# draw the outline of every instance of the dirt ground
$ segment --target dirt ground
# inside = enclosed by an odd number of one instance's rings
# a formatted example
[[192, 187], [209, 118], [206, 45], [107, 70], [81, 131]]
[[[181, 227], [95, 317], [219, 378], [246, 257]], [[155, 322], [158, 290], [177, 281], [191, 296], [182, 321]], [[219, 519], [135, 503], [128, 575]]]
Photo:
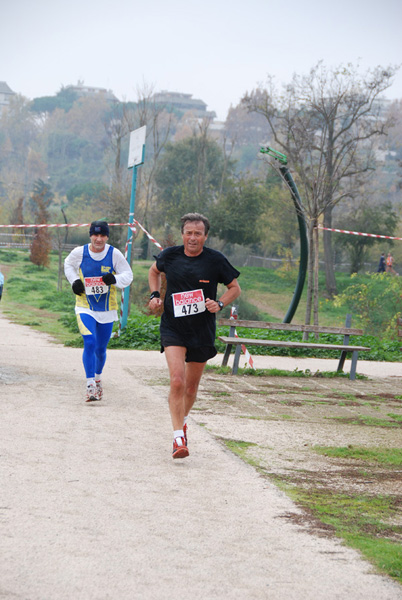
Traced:
[[[402, 406], [401, 379], [389, 378], [351, 381], [343, 379], [272, 377], [229, 376], [225, 378], [206, 373], [193, 418], [218, 438], [241, 440], [255, 445], [248, 450], [250, 457], [254, 459], [271, 474], [291, 476], [303, 470], [305, 481], [309, 479], [319, 482], [328, 479], [333, 487], [344, 492], [352, 491], [368, 494], [389, 494], [397, 496], [402, 500], [402, 471], [371, 466], [369, 479], [362, 474], [364, 464], [357, 460], [329, 459], [312, 451], [314, 446], [352, 446], [402, 448]], [[388, 415], [398, 415], [400, 420], [393, 418]]]
[[[401, 424], [395, 416], [402, 415], [400, 365], [381, 365], [370, 381], [220, 376], [213, 372], [205, 373], [189, 429], [190, 458], [178, 462], [171, 459], [171, 427], [166, 403], [168, 380], [164, 357], [156, 352], [110, 350], [104, 374], [105, 400], [88, 406], [83, 400], [84, 384], [81, 350], [63, 347], [44, 335], [11, 323], [0, 313], [0, 393], [2, 409], [0, 424], [0, 599], [44, 600], [171, 599], [185, 595], [195, 599], [333, 600], [400, 599], [402, 586], [379, 574], [355, 552], [330, 535], [321, 535], [301, 510], [267, 478], [225, 448], [224, 439], [250, 442], [247, 452], [270, 475], [278, 474], [310, 484], [333, 485], [335, 489], [359, 490], [365, 493], [401, 495], [401, 473], [378, 468], [367, 476], [356, 463], [325, 458], [313, 452], [313, 445], [402, 446]], [[324, 370], [332, 363], [298, 361], [299, 367]], [[285, 369], [281, 360], [258, 356], [258, 366], [278, 364]], [[360, 371], [377, 369], [362, 362]], [[379, 425], [380, 419], [394, 426]], [[285, 362], [292, 369], [292, 359]]]
[[[402, 410], [401, 377], [390, 377], [352, 381], [345, 379], [327, 379], [319, 376], [310, 378], [227, 376], [207, 372], [203, 378], [197, 404], [193, 412], [193, 419], [217, 438], [225, 442], [232, 441], [250, 444], [245, 452], [247, 460], [257, 465], [267, 477], [278, 477], [306, 488], [329, 490], [335, 493], [373, 495], [389, 495], [395, 498], [396, 513], [391, 522], [400, 528], [387, 538], [402, 544], [402, 470], [351, 459], [329, 458], [314, 452], [314, 446], [361, 446], [365, 447], [402, 448]], [[167, 386], [168, 379], [161, 377], [160, 385]], [[316, 530], [317, 522], [311, 518], [310, 526]]]

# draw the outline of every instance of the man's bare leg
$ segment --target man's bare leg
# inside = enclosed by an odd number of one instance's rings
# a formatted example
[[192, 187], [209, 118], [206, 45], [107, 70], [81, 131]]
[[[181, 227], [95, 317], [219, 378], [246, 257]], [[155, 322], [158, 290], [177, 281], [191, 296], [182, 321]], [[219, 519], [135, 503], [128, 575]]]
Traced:
[[164, 349], [169, 370], [170, 378], [169, 406], [173, 428], [175, 430], [182, 430], [185, 412], [184, 396], [185, 390], [185, 362], [186, 348], [179, 346], [169, 346]]
[[200, 380], [206, 364], [206, 362], [202, 363], [193, 362], [185, 363], [186, 348], [178, 346], [169, 346], [165, 348], [165, 353], [170, 375], [170, 382], [169, 405], [174, 430], [181, 429], [183, 425], [184, 417], [188, 415], [195, 401]]
[[185, 380], [184, 403], [185, 412], [184, 416], [188, 416], [189, 413], [196, 399], [198, 389], [199, 385], [206, 363], [190, 362], [185, 364]]
[[[185, 363], [186, 348], [178, 346], [165, 347], [165, 352], [170, 375], [170, 383], [169, 406], [174, 433], [174, 437], [173, 458], [183, 458], [188, 455], [187, 444], [187, 418], [185, 423], [185, 418], [189, 413], [195, 401], [200, 380], [205, 367], [206, 362], [202, 363], [190, 362], [192, 363]], [[180, 444], [184, 445], [183, 449]]]

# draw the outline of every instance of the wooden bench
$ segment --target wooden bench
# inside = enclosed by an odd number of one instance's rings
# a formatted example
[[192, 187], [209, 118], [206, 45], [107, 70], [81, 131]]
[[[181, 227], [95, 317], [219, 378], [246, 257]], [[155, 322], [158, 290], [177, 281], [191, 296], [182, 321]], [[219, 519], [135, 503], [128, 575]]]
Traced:
[[[351, 327], [351, 315], [347, 315], [346, 322], [344, 327], [325, 327], [310, 325], [301, 325], [280, 323], [253, 321], [229, 319], [221, 319], [218, 321], [219, 325], [230, 327], [229, 336], [219, 336], [218, 339], [226, 345], [222, 366], [226, 366], [233, 346], [235, 346], [235, 352], [232, 373], [237, 375], [242, 345], [249, 346], [257, 346], [291, 348], [328, 349], [338, 350], [341, 352], [337, 370], [337, 372], [343, 371], [344, 362], [348, 353], [352, 353], [352, 358], [350, 374], [350, 379], [354, 380], [356, 376], [356, 368], [359, 352], [370, 351], [369, 347], [349, 345], [349, 339], [351, 335], [362, 335], [364, 330]], [[332, 344], [301, 341], [260, 340], [235, 336], [235, 328], [242, 328], [305, 332], [309, 334], [329, 333], [330, 334], [340, 334], [344, 336], [342, 344]]]

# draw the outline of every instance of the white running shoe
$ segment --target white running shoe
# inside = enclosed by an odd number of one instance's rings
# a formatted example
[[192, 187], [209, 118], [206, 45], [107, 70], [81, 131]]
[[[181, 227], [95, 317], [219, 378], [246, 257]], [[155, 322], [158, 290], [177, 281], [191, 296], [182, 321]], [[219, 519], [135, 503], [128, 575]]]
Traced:
[[97, 400], [102, 400], [103, 396], [103, 391], [102, 382], [100, 381], [96, 381], [96, 392]]
[[93, 384], [89, 385], [88, 385], [86, 389], [86, 402], [90, 402], [98, 400], [97, 394], [97, 390], [95, 385]]

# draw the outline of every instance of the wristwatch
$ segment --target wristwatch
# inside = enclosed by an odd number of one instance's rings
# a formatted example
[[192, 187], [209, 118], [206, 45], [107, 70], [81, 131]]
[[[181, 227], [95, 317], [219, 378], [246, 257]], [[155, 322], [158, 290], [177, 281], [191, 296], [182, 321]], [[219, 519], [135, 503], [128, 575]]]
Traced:
[[218, 300], [217, 303], [219, 307], [220, 311], [224, 308], [224, 303], [222, 301]]

